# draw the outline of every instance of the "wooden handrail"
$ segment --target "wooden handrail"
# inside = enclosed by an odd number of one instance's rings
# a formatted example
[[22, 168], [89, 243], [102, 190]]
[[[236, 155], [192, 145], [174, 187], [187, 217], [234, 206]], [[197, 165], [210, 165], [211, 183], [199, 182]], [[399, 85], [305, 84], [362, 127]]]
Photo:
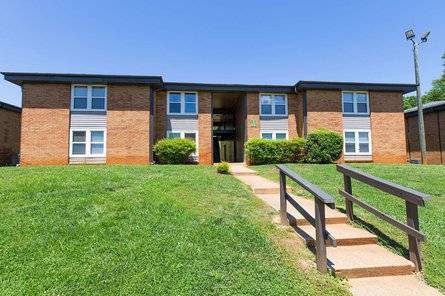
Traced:
[[[316, 256], [317, 268], [320, 272], [327, 273], [327, 264], [326, 241], [329, 240], [335, 248], [337, 245], [336, 239], [326, 230], [325, 213], [325, 205], [335, 209], [335, 202], [334, 198], [285, 166], [283, 165], [276, 165], [280, 172], [280, 216], [282, 224], [288, 224], [287, 215], [287, 202], [289, 202], [310, 224], [315, 227], [316, 233], [315, 243], [316, 245]], [[293, 197], [286, 192], [286, 177], [288, 177], [312, 194], [315, 198], [315, 218], [310, 215]]]
[[[405, 187], [395, 183], [379, 178], [343, 164], [337, 164], [337, 170], [344, 175], [344, 190], [339, 190], [339, 193], [345, 198], [346, 204], [346, 214], [350, 220], [354, 220], [353, 209], [353, 202], [364, 209], [403, 231], [408, 234], [408, 239], [410, 259], [416, 266], [417, 270], [422, 270], [422, 263], [420, 247], [420, 241], [426, 241], [426, 235], [420, 232], [419, 229], [418, 206], [425, 206], [425, 201], [431, 199], [431, 196]], [[351, 178], [355, 179], [380, 190], [405, 200], [407, 223], [405, 224], [400, 222], [369, 205], [360, 200], [356, 197], [352, 195], [352, 185]]]

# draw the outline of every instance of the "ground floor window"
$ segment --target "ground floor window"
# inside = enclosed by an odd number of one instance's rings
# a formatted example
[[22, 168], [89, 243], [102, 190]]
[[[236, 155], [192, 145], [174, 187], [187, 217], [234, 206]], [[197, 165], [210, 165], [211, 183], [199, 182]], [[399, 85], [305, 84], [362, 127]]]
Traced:
[[105, 156], [105, 149], [106, 151], [105, 143], [105, 139], [106, 135], [105, 130], [71, 130], [70, 145], [70, 157], [88, 157]]
[[261, 138], [265, 139], [274, 140], [284, 140], [288, 139], [288, 132], [286, 131], [280, 131], [274, 132], [264, 131], [266, 132], [261, 132]]
[[366, 130], [359, 130], [355, 131], [351, 130], [346, 130], [348, 131], [344, 131], [344, 147], [345, 155], [372, 154], [370, 135], [370, 131]]
[[198, 154], [198, 139], [197, 135], [198, 133], [194, 131], [188, 132], [170, 131], [168, 131], [167, 134], [167, 138], [180, 138], [184, 139], [185, 138], [193, 140], [196, 144], [196, 153], [195, 153], [191, 155], [197, 156]]

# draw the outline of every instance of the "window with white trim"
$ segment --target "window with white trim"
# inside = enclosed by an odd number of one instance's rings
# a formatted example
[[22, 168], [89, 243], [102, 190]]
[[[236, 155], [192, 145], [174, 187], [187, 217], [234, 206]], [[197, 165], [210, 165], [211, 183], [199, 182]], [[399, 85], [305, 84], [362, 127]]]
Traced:
[[355, 131], [349, 130], [344, 132], [344, 155], [351, 155], [364, 154], [368, 155], [372, 154], [370, 134], [370, 131], [359, 130]]
[[278, 116], [283, 115], [283, 116], [287, 115], [287, 95], [283, 94], [260, 94], [260, 115], [271, 116]]
[[106, 86], [98, 85], [73, 85], [72, 87], [71, 110], [76, 111], [106, 111]]
[[197, 115], [198, 105], [198, 96], [197, 92], [168, 92], [168, 114], [175, 115]]
[[70, 157], [96, 157], [105, 156], [105, 130], [71, 130], [71, 134]]
[[196, 144], [196, 152], [191, 155], [197, 156], [198, 154], [198, 140], [197, 135], [198, 133], [194, 131], [186, 132], [168, 131], [167, 132], [167, 138], [171, 139], [174, 138], [189, 139], [193, 140]]
[[343, 109], [343, 113], [346, 114], [369, 114], [369, 97], [367, 92], [359, 92], [347, 91], [343, 91], [342, 93]]
[[286, 131], [279, 131], [277, 132], [261, 132], [261, 138], [265, 139], [274, 140], [287, 140], [288, 138], [288, 132]]

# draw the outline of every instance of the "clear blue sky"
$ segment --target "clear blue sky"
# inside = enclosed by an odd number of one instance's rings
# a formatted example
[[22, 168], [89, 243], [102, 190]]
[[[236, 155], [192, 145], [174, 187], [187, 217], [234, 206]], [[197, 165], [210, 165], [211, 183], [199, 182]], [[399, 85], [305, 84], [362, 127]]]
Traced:
[[[431, 30], [430, 40], [420, 48], [421, 75], [423, 92], [430, 88], [432, 79], [438, 78], [442, 72], [441, 56], [445, 48], [445, 1], [380, 0], [376, 1], [271, 1], [226, 0], [222, 1], [77, 1], [38, 1], [0, 0], [0, 71], [157, 75], [162, 75], [165, 81], [259, 84], [293, 84], [299, 80], [350, 81], [414, 83], [411, 43], [405, 40], [404, 32], [413, 27], [419, 38], [426, 31]], [[0, 78], [0, 100], [21, 105], [21, 91], [19, 87]]]

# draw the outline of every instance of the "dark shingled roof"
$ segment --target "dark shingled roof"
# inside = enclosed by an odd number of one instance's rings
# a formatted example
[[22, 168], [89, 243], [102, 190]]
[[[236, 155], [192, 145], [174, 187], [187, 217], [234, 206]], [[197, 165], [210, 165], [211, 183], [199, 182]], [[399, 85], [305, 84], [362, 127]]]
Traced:
[[[445, 110], [445, 101], [436, 101], [424, 104], [423, 105], [423, 109], [424, 113], [432, 112], [434, 111]], [[407, 116], [416, 116], [418, 108], [417, 107], [413, 107], [404, 111], [406, 117]]]

